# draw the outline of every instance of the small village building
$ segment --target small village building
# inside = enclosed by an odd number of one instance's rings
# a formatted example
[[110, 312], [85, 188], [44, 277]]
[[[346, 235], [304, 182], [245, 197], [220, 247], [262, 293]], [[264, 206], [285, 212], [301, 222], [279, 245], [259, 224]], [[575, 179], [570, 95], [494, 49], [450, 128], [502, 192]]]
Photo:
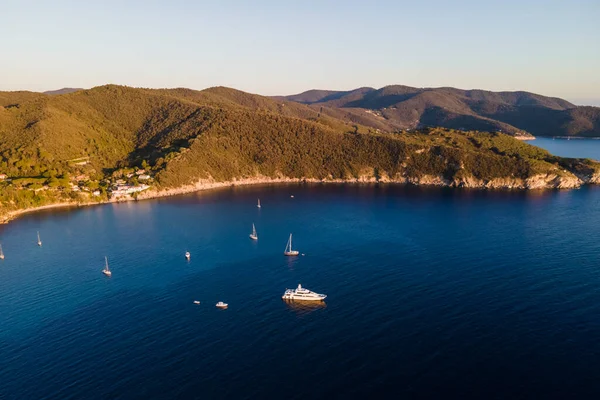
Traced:
[[142, 184], [140, 185], [135, 186], [127, 185], [117, 185], [111, 192], [112, 196], [116, 197], [128, 195], [148, 189], [151, 186], [143, 184]]

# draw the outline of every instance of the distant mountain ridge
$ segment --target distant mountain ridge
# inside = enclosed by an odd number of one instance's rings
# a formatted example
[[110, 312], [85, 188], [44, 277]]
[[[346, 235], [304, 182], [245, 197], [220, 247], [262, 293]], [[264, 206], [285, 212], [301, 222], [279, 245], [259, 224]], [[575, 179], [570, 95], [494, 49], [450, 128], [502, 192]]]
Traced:
[[434, 88], [417, 88], [400, 85], [391, 85], [378, 89], [363, 87], [349, 91], [311, 90], [298, 94], [287, 96], [278, 96], [274, 98], [305, 104], [350, 122], [358, 123], [375, 128], [389, 131], [420, 128], [426, 126], [436, 126], [455, 129], [498, 131], [513, 134], [524, 132], [540, 136], [600, 136], [600, 108], [589, 106], [577, 106], [565, 100], [523, 91], [509, 92], [497, 92], [481, 90], [465, 90], [448, 87]]
[[47, 91], [43, 92], [43, 94], [50, 95], [58, 95], [67, 94], [75, 92], [85, 89], [81, 88], [72, 88], [67, 87], [59, 89]]

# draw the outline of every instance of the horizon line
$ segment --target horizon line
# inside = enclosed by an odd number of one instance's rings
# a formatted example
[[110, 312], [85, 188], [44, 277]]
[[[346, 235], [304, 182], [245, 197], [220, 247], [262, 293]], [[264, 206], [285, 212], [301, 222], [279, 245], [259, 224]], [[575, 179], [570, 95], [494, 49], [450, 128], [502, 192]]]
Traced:
[[[401, 84], [392, 84], [379, 87], [367, 86], [358, 86], [351, 89], [327, 89], [313, 88], [290, 94], [269, 95], [247, 91], [230, 86], [222, 85], [208, 86], [200, 89], [184, 86], [159, 87], [141, 86], [113, 83], [107, 83], [89, 87], [84, 87], [66, 86], [55, 89], [43, 90], [30, 90], [26, 89], [8, 90], [0, 89], [0, 92], [28, 92], [45, 94], [49, 92], [54, 92], [67, 89], [80, 90], [91, 90], [95, 88], [106, 86], [118, 86], [136, 89], [162, 90], [183, 89], [198, 91], [202, 91], [214, 88], [224, 88], [236, 90], [246, 93], [256, 95], [267, 97], [284, 97], [297, 95], [312, 91], [349, 92], [361, 89], [368, 89], [379, 90], [393, 86], [400, 86], [417, 89], [453, 89], [467, 91], [479, 91], [497, 93], [528, 93], [546, 97], [569, 101], [575, 105], [600, 107], [600, 97], [596, 98], [577, 98], [570, 100], [562, 97], [543, 94], [526, 90], [498, 90], [475, 88], [471, 88], [467, 89], [453, 86], [412, 86]], [[588, 104], [577, 104], [582, 102]]]

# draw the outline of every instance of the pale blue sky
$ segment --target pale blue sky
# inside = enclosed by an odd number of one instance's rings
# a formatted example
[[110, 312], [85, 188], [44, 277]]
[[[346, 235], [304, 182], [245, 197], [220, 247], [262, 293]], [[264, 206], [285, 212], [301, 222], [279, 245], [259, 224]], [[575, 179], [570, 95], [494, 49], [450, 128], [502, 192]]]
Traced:
[[381, 87], [392, 83], [421, 87], [448, 86], [497, 90], [525, 90], [569, 99], [578, 103], [600, 103], [600, 0], [546, 1], [443, 1], [330, 1], [326, 0], [232, 1], [48, 1], [0, 0], [0, 90], [46, 90], [64, 87], [90, 87], [108, 83], [147, 87], [188, 87], [196, 89], [222, 85], [264, 95], [291, 94], [314, 88], [346, 90], [362, 86]]

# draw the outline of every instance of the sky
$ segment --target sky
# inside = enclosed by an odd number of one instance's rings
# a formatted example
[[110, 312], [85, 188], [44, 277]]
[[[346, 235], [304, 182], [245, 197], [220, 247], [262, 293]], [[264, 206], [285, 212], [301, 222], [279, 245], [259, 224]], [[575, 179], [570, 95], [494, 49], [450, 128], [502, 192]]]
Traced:
[[0, 0], [0, 90], [50, 90], [65, 87], [91, 87], [110, 83], [141, 87], [186, 87], [197, 89], [220, 85], [265, 95], [293, 94], [312, 89], [348, 90], [364, 86], [377, 88], [392, 84], [425, 87], [451, 86], [465, 89], [522, 90], [564, 98], [579, 104], [600, 104], [600, 0], [448, 1], [444, 0], [402, 1], [259, 0], [165, 1], [52, 1]]

